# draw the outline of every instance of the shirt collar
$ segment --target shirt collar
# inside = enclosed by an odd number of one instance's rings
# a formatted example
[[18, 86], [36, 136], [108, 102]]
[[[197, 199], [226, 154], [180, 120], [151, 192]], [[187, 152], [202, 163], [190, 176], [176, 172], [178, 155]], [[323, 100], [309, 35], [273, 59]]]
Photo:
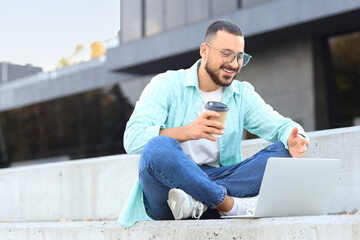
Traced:
[[[189, 68], [184, 81], [184, 87], [193, 86], [197, 88], [198, 88], [198, 76], [197, 71], [200, 66], [201, 62], [201, 59], [199, 59], [194, 65]], [[229, 87], [225, 87], [224, 92], [224, 96], [228, 96], [229, 97], [236, 93], [236, 94], [240, 94], [234, 83], [235, 79], [234, 80]]]
[[194, 86], [194, 87], [198, 88], [198, 78], [197, 71], [201, 63], [201, 59], [200, 59], [188, 69], [184, 83], [185, 88], [186, 87], [189, 86]]

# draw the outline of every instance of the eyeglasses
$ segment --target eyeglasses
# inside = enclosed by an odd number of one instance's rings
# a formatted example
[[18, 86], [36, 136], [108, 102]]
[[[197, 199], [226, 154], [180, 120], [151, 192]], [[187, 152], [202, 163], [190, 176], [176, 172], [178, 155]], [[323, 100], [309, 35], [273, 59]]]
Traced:
[[220, 51], [223, 63], [230, 63], [237, 57], [238, 64], [243, 67], [246, 66], [252, 57], [252, 56], [246, 53], [239, 53], [237, 54], [230, 50], [222, 50], [217, 48], [213, 46], [209, 43], [204, 43], [207, 45], [212, 48], [216, 49], [216, 50]]

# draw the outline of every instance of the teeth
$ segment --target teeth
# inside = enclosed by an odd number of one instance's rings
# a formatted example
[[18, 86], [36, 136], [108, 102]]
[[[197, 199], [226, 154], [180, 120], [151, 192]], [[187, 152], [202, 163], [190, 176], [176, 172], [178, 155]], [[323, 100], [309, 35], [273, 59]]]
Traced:
[[223, 70], [229, 73], [233, 73], [235, 72], [224, 68], [223, 69]]

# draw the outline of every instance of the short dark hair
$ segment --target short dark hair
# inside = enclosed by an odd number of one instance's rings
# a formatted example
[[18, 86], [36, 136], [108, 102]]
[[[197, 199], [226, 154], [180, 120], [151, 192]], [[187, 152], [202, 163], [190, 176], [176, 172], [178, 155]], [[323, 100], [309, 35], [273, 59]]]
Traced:
[[209, 42], [216, 34], [218, 31], [223, 30], [229, 33], [233, 34], [237, 36], [243, 36], [243, 33], [239, 26], [235, 23], [229, 20], [220, 19], [213, 22], [208, 25], [206, 31], [204, 40], [205, 42]]

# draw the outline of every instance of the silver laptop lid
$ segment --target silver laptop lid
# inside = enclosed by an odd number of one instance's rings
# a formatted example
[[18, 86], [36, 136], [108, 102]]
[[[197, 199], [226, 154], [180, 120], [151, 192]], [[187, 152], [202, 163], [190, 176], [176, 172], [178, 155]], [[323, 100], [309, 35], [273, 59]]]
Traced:
[[341, 164], [341, 159], [335, 159], [303, 158], [302, 159], [284, 158], [270, 158], [267, 164], [259, 194], [259, 198], [255, 212], [254, 217], [292, 216], [317, 215], [327, 214], [333, 190], [338, 180], [338, 174]]

